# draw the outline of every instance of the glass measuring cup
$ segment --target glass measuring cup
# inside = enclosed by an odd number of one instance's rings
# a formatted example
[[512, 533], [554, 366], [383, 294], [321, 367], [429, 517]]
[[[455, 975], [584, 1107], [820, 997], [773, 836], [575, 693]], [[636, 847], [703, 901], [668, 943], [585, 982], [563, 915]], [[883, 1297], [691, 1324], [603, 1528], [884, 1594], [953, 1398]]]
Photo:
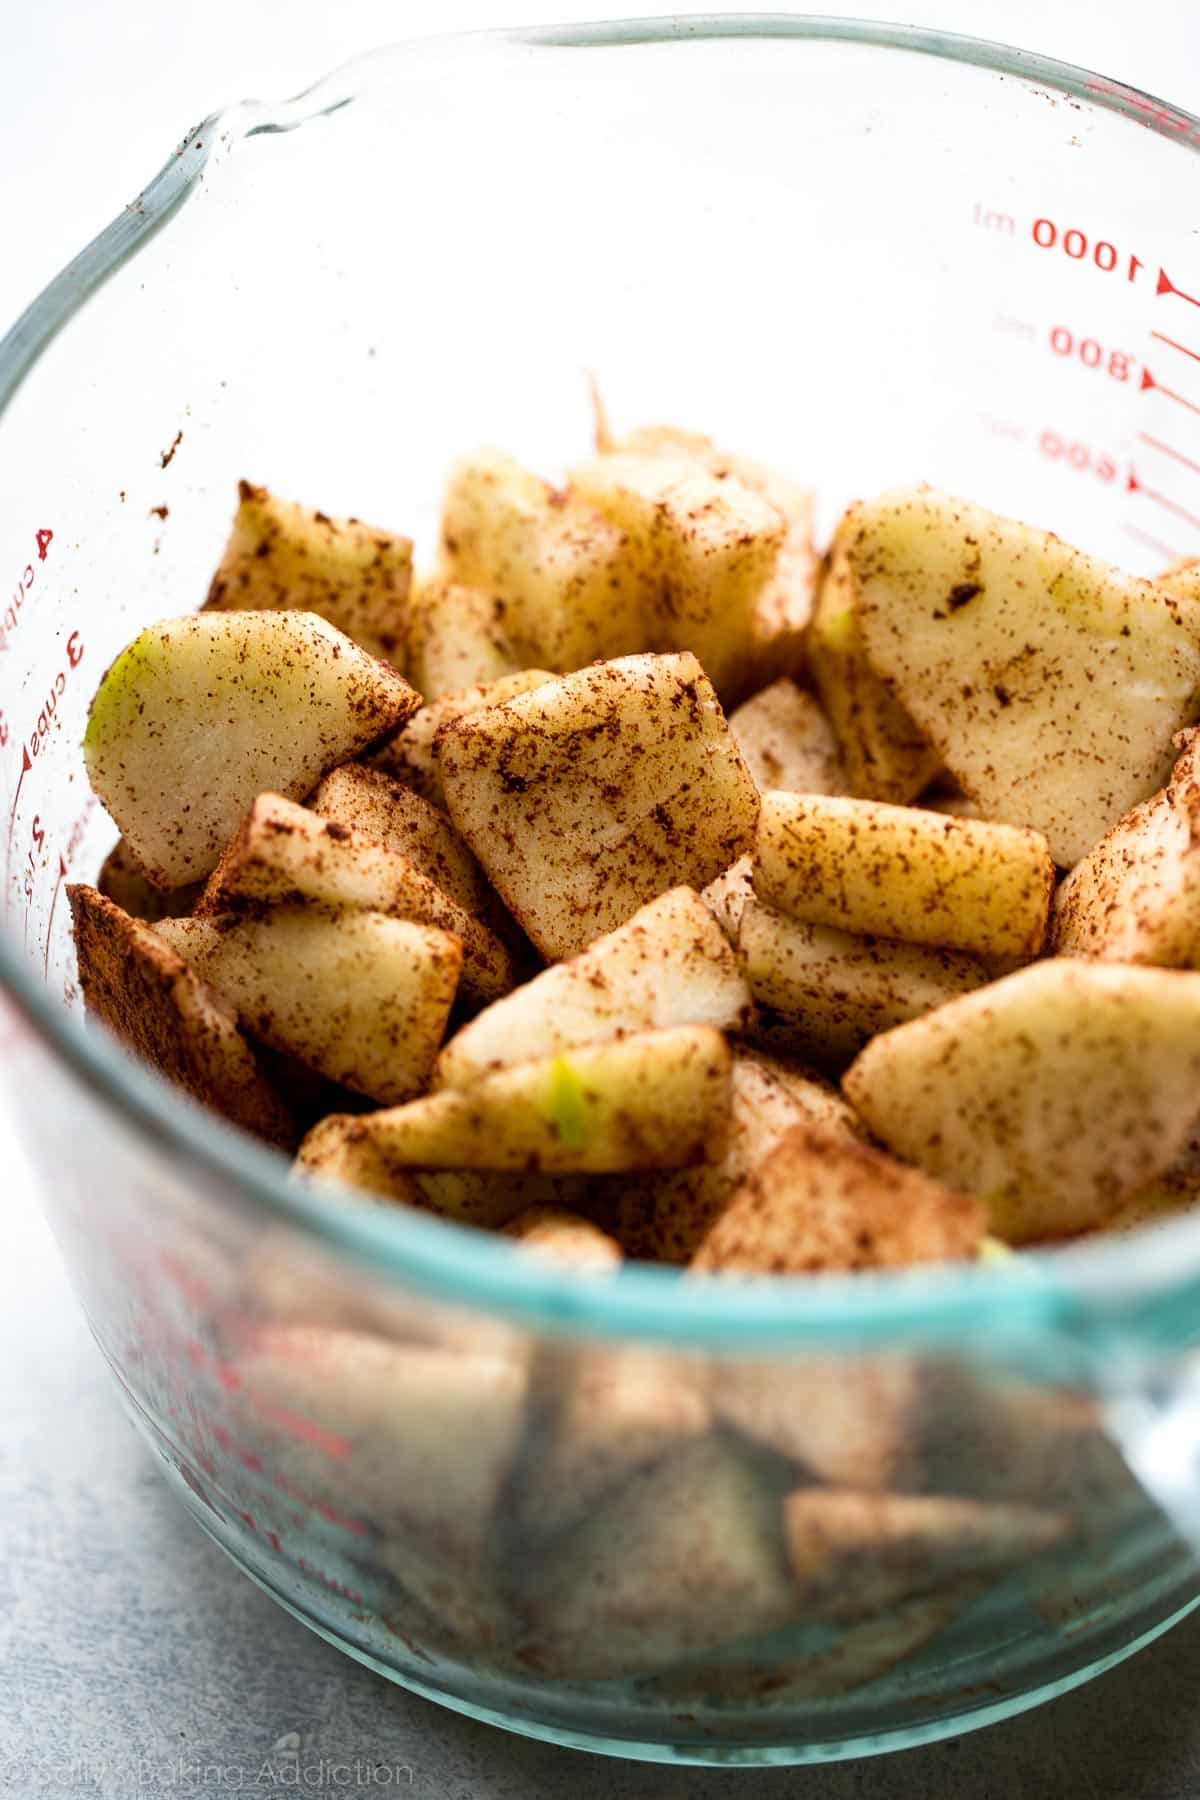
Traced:
[[[1188, 220], [1197, 121], [1113, 83], [997, 47], [845, 22], [739, 18], [513, 33], [395, 49], [350, 66], [293, 103], [235, 106], [192, 131], [160, 175], [34, 304], [0, 345], [0, 820], [6, 828], [0, 969], [16, 1002], [4, 1072], [84, 1305], [133, 1412], [202, 1525], [287, 1606], [382, 1671], [489, 1719], [590, 1747], [696, 1761], [802, 1760], [883, 1749], [1000, 1717], [1104, 1668], [1195, 1604], [1200, 1575], [1180, 1535], [1200, 1525], [1192, 1384], [1200, 1226], [945, 1276], [715, 1288], [637, 1269], [603, 1284], [560, 1275], [447, 1225], [294, 1194], [275, 1159], [190, 1109], [79, 1024], [62, 884], [92, 875], [113, 834], [88, 796], [78, 749], [88, 699], [108, 659], [147, 621], [197, 604], [226, 532], [237, 477], [430, 538], [443, 467], [465, 445], [494, 438], [548, 473], [586, 447], [589, 368], [619, 424], [679, 420], [814, 481], [826, 528], [854, 494], [924, 477], [1148, 573], [1199, 544], [1200, 266]], [[796, 1595], [776, 1527], [787, 1496], [871, 1497], [862, 1558]]]

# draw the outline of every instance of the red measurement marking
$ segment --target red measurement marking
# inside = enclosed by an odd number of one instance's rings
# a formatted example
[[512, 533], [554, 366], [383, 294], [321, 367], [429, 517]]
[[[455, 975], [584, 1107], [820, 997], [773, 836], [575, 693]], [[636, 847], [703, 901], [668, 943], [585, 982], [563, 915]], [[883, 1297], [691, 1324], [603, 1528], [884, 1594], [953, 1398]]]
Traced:
[[1200, 516], [1190, 511], [1157, 490], [1142, 484], [1131, 467], [1127, 480], [1127, 491], [1131, 493], [1140, 493], [1190, 524], [1200, 529]]
[[1181, 298], [1195, 306], [1200, 307], [1200, 298], [1185, 291], [1174, 284], [1160, 266], [1156, 288], [1156, 295], [1160, 296], [1170, 294]]
[[1111, 456], [1094, 451], [1082, 442], [1064, 440], [1059, 433], [1047, 427], [1039, 436], [1038, 446], [1042, 453], [1052, 460], [1061, 461], [1076, 472], [1093, 474], [1096, 478], [1106, 483], [1114, 480], [1118, 474], [1117, 464]]
[[1090, 337], [1077, 338], [1067, 327], [1059, 325], [1052, 328], [1049, 335], [1049, 345], [1053, 352], [1064, 359], [1076, 357], [1086, 368], [1100, 370], [1116, 380], [1125, 381], [1129, 379], [1131, 368], [1138, 360], [1128, 353], [1115, 349], [1105, 349], [1097, 339]]
[[347, 1439], [335, 1433], [263, 1396], [250, 1392], [246, 1395], [250, 1402], [263, 1416], [300, 1441], [304, 1442], [332, 1460], [347, 1461], [351, 1455], [351, 1445]]
[[1125, 523], [1121, 528], [1127, 536], [1154, 550], [1168, 563], [1173, 563], [1182, 559], [1184, 554], [1156, 537], [1131, 524]]
[[44, 954], [44, 979], [48, 979], [48, 964], [51, 944], [54, 915], [59, 893], [67, 873], [67, 866], [61, 852], [58, 859], [58, 872], [50, 904], [45, 933]]
[[211, 1291], [206, 1282], [192, 1271], [172, 1253], [164, 1251], [158, 1256], [159, 1268], [169, 1279], [189, 1300], [198, 1305], [203, 1305], [209, 1300]]
[[1193, 412], [1200, 413], [1200, 405], [1162, 384], [1154, 378], [1148, 368], [1143, 368], [1140, 384], [1141, 391], [1154, 390], [1176, 401]]
[[1086, 232], [1071, 226], [1061, 233], [1056, 222], [1044, 216], [1033, 221], [1031, 235], [1038, 248], [1050, 250], [1058, 246], [1069, 259], [1076, 262], [1090, 261], [1099, 271], [1106, 273], [1114, 272], [1120, 264], [1128, 282], [1134, 282], [1145, 264], [1132, 252], [1123, 258], [1113, 243], [1104, 239], [1090, 240]]
[[1191, 349], [1179, 343], [1175, 340], [1157, 331], [1152, 331], [1151, 336], [1163, 344], [1176, 350], [1195, 360], [1200, 361], [1200, 352]]
[[17, 810], [24, 778], [33, 765], [28, 746], [23, 746], [22, 765], [13, 799], [8, 826], [5, 865], [5, 884], [7, 888], [11, 875], [12, 849], [15, 831]]
[[1139, 431], [1138, 436], [1140, 441], [1157, 450], [1171, 457], [1196, 473], [1200, 473], [1200, 462], [1194, 460], [1177, 449], [1146, 433]]

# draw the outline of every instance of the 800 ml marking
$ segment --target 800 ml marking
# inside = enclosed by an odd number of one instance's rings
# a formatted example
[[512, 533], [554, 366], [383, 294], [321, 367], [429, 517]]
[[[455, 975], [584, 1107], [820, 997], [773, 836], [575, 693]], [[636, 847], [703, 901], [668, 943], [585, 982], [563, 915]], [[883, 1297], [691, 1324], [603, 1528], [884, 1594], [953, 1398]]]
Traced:
[[1101, 369], [1115, 380], [1129, 381], [1132, 366], [1138, 361], [1128, 353], [1114, 349], [1105, 349], [1096, 338], [1089, 337], [1077, 338], [1067, 327], [1059, 325], [1052, 328], [1049, 335], [1050, 348], [1059, 356], [1065, 358], [1076, 357], [1086, 368]]

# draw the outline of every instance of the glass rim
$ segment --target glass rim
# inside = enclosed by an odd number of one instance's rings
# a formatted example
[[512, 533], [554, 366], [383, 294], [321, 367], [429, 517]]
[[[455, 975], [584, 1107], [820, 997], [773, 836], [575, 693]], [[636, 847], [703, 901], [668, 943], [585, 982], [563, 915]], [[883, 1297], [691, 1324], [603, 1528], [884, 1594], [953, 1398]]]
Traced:
[[[886, 1274], [700, 1279], [649, 1264], [631, 1264], [601, 1281], [545, 1266], [501, 1238], [399, 1206], [385, 1206], [295, 1183], [283, 1158], [191, 1102], [132, 1059], [110, 1035], [88, 1030], [50, 1001], [7, 931], [0, 933], [0, 986], [35, 1033], [88, 1091], [154, 1149], [172, 1151], [226, 1191], [211, 1194], [213, 1205], [246, 1204], [388, 1278], [446, 1303], [501, 1314], [538, 1328], [719, 1347], [761, 1348], [893, 1342], [910, 1335], [973, 1333], [994, 1318], [1008, 1330], [1068, 1321], [1087, 1304], [1179, 1287], [1200, 1264], [1200, 1217], [1166, 1221], [1132, 1239], [1121, 1235], [1022, 1255], [1015, 1265], [935, 1265]], [[211, 114], [190, 131], [147, 188], [49, 283], [0, 340], [0, 416], [55, 335], [185, 202], [211, 161], [258, 133], [288, 131], [354, 102], [367, 71], [400, 56], [406, 66], [440, 51], [496, 53], [508, 47], [583, 49], [680, 45], [725, 39], [836, 42], [922, 54], [1040, 83], [1126, 118], [1200, 152], [1200, 117], [1132, 87], [1076, 66], [996, 42], [914, 26], [812, 15], [720, 13], [450, 33], [399, 42], [354, 58], [282, 104], [241, 101]]]

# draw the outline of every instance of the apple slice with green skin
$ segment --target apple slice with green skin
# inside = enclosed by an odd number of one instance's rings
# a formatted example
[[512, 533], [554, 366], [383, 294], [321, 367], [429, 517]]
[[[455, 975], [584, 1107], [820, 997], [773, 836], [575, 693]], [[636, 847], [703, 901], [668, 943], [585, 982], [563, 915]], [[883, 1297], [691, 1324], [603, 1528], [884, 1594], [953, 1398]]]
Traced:
[[200, 879], [211, 870], [257, 793], [270, 789], [300, 799], [330, 770], [397, 729], [420, 706], [420, 697], [394, 669], [368, 655], [323, 619], [306, 612], [210, 612], [158, 623], [143, 632], [111, 663], [91, 704], [83, 746], [89, 780], [153, 884], [169, 889]]
[[912, 487], [852, 508], [842, 528], [865, 647], [874, 669], [934, 744], [953, 777], [989, 818], [1042, 831], [1059, 866], [1071, 867], [1131, 808], [1165, 784], [1173, 762], [1172, 737], [1200, 711], [1200, 606], [1078, 551], [1048, 533], [929, 489]]
[[442, 1036], [462, 963], [460, 941], [440, 930], [366, 910], [337, 911], [310, 903], [274, 906], [260, 916], [234, 914], [164, 921], [154, 929], [235, 1008], [244, 1028], [275, 1049], [285, 1052], [329, 1079], [387, 1105], [406, 1100], [423, 1087]]
[[313, 1128], [300, 1148], [299, 1171], [327, 1164], [331, 1145], [346, 1137], [370, 1145], [382, 1164], [417, 1169], [485, 1169], [556, 1173], [616, 1173], [633, 1169], [683, 1167], [721, 1154], [728, 1127], [731, 1055], [721, 1034], [707, 1025], [645, 1033], [551, 1058], [514, 1065], [481, 1079], [464, 1092], [449, 1090], [365, 1116], [330, 1115]]

